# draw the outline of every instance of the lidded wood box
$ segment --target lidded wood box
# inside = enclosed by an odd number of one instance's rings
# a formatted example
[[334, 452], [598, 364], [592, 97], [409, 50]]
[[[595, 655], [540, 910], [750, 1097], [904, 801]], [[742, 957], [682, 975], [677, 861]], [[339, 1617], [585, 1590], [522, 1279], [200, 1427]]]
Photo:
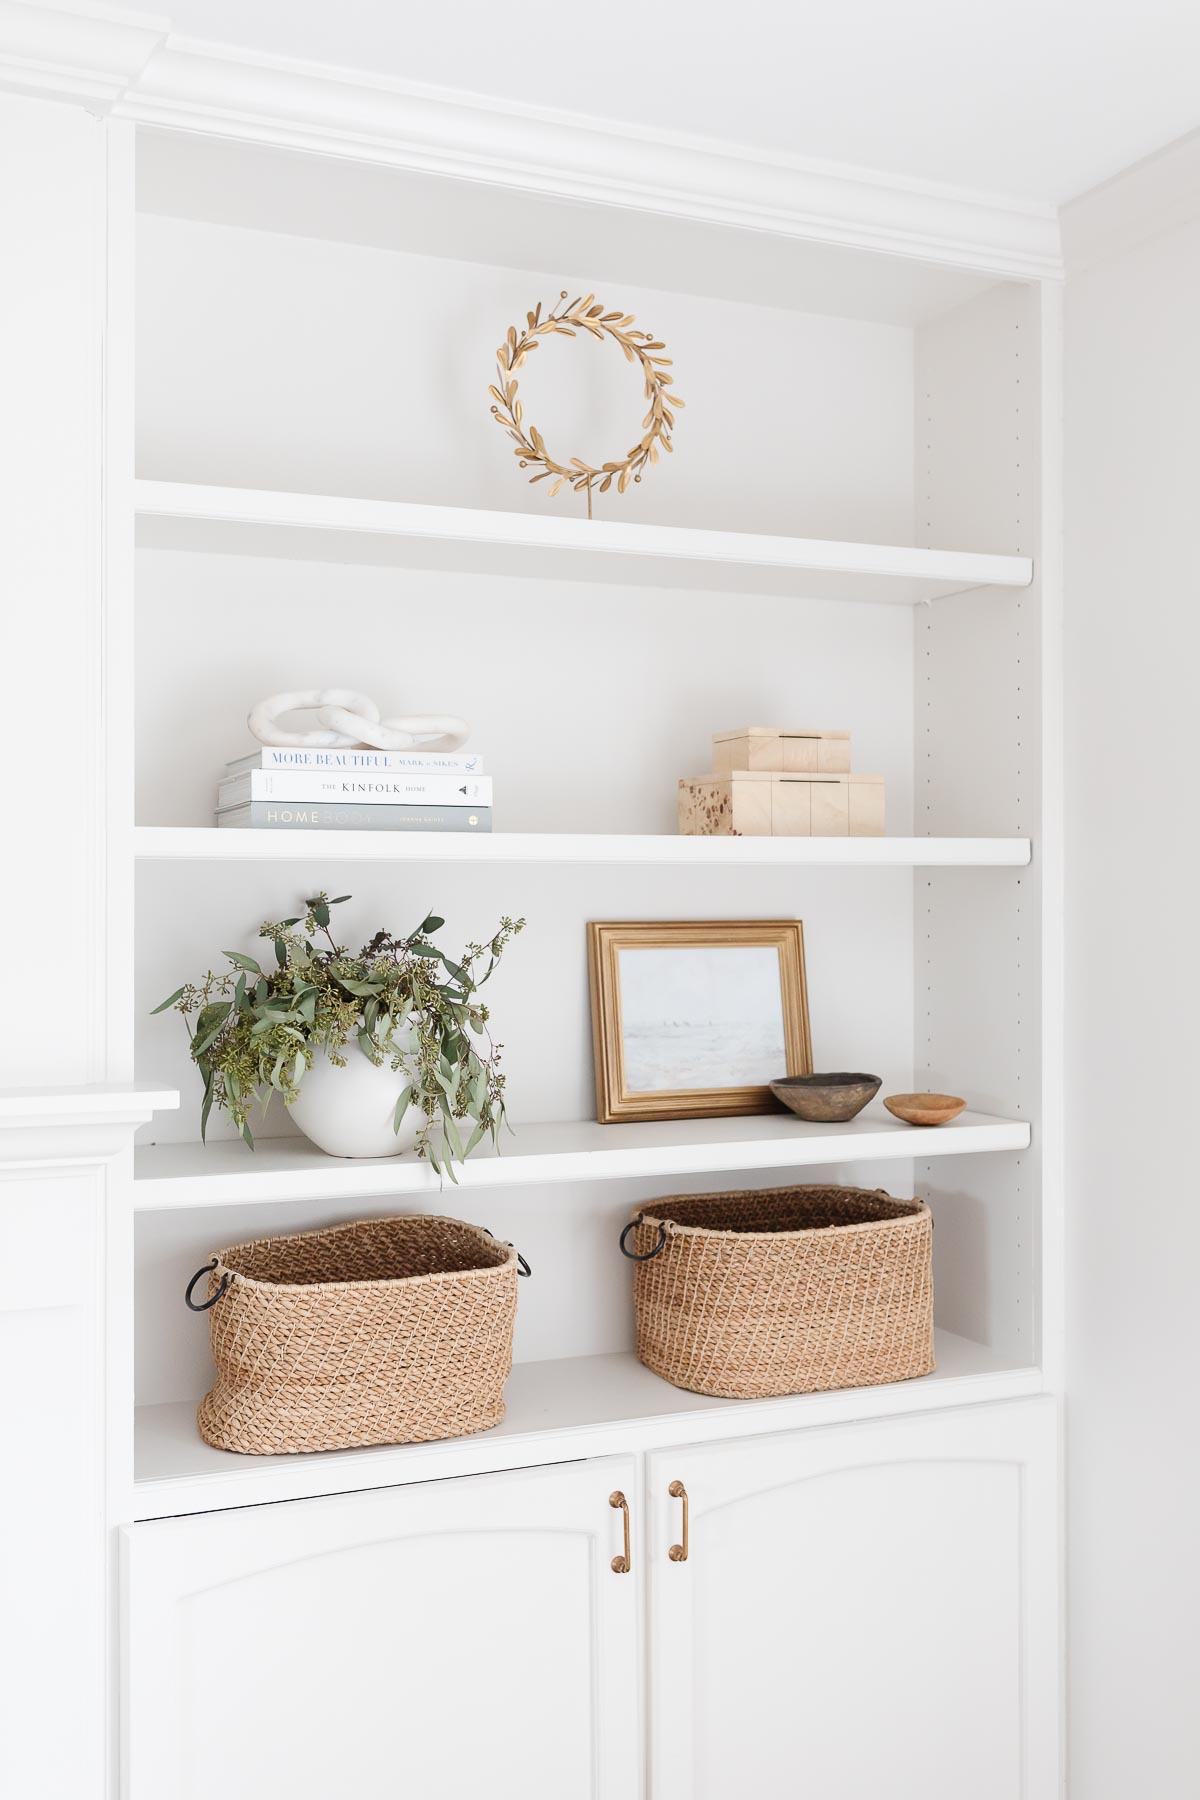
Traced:
[[767, 771], [781, 773], [829, 774], [849, 774], [851, 767], [850, 734], [845, 731], [805, 730], [749, 726], [713, 735], [712, 771], [716, 776], [741, 771]]
[[885, 783], [883, 777], [858, 774], [786, 774], [762, 769], [681, 779], [679, 786], [679, 832], [684, 835], [748, 836], [755, 835], [836, 837], [843, 836], [883, 836], [885, 823]]

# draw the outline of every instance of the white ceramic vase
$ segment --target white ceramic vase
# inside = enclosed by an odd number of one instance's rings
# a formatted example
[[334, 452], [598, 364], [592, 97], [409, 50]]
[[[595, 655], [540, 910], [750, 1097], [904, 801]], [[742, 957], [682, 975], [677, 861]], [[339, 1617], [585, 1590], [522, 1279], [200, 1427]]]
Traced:
[[354, 1039], [341, 1050], [346, 1060], [345, 1068], [333, 1064], [323, 1048], [316, 1050], [312, 1067], [304, 1073], [296, 1100], [289, 1107], [290, 1115], [309, 1140], [328, 1155], [347, 1158], [377, 1158], [394, 1156], [413, 1148], [423, 1116], [419, 1107], [410, 1104], [397, 1133], [392, 1123], [396, 1102], [407, 1081], [403, 1070], [393, 1070], [389, 1060], [377, 1067], [363, 1053]]

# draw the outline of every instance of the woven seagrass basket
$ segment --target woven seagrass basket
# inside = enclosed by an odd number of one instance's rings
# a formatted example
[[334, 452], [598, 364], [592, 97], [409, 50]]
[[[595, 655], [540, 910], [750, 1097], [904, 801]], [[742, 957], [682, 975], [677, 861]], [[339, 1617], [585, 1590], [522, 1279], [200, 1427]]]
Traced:
[[669, 1197], [652, 1203], [624, 1228], [620, 1247], [637, 1262], [634, 1284], [638, 1357], [648, 1368], [678, 1387], [711, 1396], [751, 1398], [871, 1385], [906, 1379], [933, 1371], [932, 1218], [924, 1202], [894, 1198], [882, 1191], [827, 1186]]
[[[200, 1435], [214, 1447], [250, 1454], [311, 1451], [447, 1438], [486, 1430], [504, 1418], [503, 1388], [511, 1369], [519, 1254], [481, 1228], [446, 1217], [414, 1216], [370, 1220], [228, 1247], [194, 1278], [186, 1297], [194, 1310], [208, 1310], [216, 1381], [197, 1412]], [[201, 1305], [190, 1298], [196, 1282], [207, 1273], [209, 1300]]]

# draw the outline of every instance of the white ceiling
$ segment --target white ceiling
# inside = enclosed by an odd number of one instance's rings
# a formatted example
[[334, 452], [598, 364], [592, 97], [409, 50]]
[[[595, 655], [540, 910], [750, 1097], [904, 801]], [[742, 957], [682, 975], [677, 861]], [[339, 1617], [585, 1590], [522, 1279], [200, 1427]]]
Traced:
[[164, 9], [178, 34], [483, 97], [492, 102], [587, 115], [639, 128], [710, 137], [770, 154], [823, 160], [1036, 202], [1062, 203], [1200, 126], [1200, 4], [1195, 0], [821, 0], [640, 0], [634, 5], [498, 5], [490, 0], [167, 0]]

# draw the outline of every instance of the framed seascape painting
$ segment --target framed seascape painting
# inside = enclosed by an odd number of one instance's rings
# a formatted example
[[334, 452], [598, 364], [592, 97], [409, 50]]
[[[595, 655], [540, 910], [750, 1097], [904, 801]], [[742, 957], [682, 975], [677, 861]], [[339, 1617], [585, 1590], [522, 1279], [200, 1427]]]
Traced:
[[794, 919], [725, 922], [594, 922], [589, 925], [589, 960], [598, 1121], [602, 1122], [720, 1116], [775, 1111], [768, 1083], [784, 1075], [812, 1073], [802, 924]]

